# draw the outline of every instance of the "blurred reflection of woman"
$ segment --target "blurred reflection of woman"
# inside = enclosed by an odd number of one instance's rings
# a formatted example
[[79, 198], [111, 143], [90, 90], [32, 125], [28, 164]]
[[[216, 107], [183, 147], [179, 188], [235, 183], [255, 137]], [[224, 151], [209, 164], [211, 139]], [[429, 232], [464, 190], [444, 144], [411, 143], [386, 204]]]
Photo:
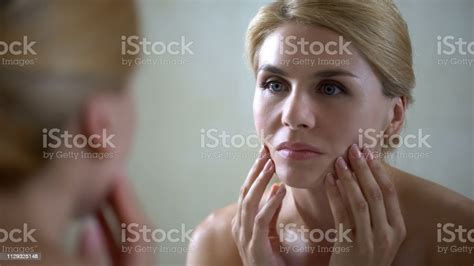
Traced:
[[[116, 265], [152, 265], [154, 259], [146, 253], [126, 255], [120, 251], [121, 246], [133, 246], [143, 244], [120, 242], [119, 234], [114, 238], [120, 223], [132, 223], [143, 224], [147, 222], [132, 192], [125, 173], [126, 155], [130, 149], [134, 124], [134, 109], [132, 91], [128, 84], [133, 70], [121, 64], [122, 58], [132, 59], [121, 51], [121, 36], [137, 35], [137, 24], [134, 6], [131, 0], [77, 1], [49, 0], [33, 1], [20, 0], [16, 1], [2, 1], [0, 5], [0, 39], [13, 47], [1, 55], [0, 70], [0, 227], [5, 233], [26, 227], [31, 234], [27, 242], [18, 242], [10, 237], [1, 243], [2, 252], [11, 257], [17, 252], [41, 253], [41, 259], [34, 265], [100, 265], [108, 261]], [[68, 255], [64, 247], [66, 242], [65, 233], [71, 223], [90, 216], [82, 231], [78, 254]], [[72, 142], [72, 137], [61, 137], [66, 131], [74, 137], [81, 136], [91, 139], [89, 145], [82, 145], [83, 141]], [[34, 261], [11, 260], [4, 263], [24, 265]], [[16, 42], [28, 40], [19, 54]], [[114, 215], [105, 215], [106, 207]], [[47, 144], [57, 145], [60, 138], [58, 147], [52, 148]], [[117, 223], [110, 222], [115, 216]], [[65, 158], [71, 154], [78, 157]]]

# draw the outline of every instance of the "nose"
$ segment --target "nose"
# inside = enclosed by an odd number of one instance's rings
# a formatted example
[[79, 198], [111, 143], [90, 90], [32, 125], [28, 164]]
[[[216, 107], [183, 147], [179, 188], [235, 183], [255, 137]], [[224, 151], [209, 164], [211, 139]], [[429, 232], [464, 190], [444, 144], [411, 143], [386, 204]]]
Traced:
[[285, 103], [283, 108], [282, 119], [282, 124], [287, 127], [291, 130], [306, 129], [310, 129], [314, 127], [316, 122], [315, 116], [313, 112], [313, 103], [310, 98], [310, 97], [301, 93], [294, 93], [289, 96]]

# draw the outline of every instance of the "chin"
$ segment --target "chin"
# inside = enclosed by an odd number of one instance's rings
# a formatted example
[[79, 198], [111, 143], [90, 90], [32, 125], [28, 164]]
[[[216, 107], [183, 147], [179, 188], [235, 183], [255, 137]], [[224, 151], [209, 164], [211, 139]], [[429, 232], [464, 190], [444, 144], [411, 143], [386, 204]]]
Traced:
[[309, 189], [317, 187], [324, 184], [324, 177], [327, 172], [320, 169], [315, 169], [311, 171], [307, 169], [303, 169], [299, 168], [284, 166], [280, 166], [276, 165], [276, 175], [280, 181], [286, 185], [291, 187], [305, 189]]

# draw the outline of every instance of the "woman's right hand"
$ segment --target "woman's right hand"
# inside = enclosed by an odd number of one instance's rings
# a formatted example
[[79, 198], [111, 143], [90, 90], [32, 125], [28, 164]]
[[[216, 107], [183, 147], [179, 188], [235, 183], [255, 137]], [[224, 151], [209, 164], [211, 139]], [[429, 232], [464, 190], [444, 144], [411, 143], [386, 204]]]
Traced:
[[286, 190], [284, 185], [273, 185], [268, 197], [266, 201], [260, 206], [260, 203], [266, 188], [274, 173], [274, 164], [266, 147], [262, 147], [258, 157], [251, 169], [240, 191], [240, 196], [238, 202], [238, 210], [232, 221], [232, 234], [244, 266], [245, 265], [272, 266], [285, 265], [284, 261], [280, 253], [280, 242], [276, 227], [277, 219]]

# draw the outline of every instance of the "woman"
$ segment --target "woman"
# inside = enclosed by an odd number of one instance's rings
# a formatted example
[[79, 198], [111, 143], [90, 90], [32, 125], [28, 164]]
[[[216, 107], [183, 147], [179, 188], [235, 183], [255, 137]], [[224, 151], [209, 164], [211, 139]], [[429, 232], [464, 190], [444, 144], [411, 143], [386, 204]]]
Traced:
[[[411, 90], [414, 86], [411, 45], [406, 24], [392, 1], [310, 0], [280, 0], [264, 6], [250, 24], [247, 35], [247, 52], [257, 79], [253, 106], [255, 126], [265, 144], [242, 187], [238, 202], [214, 212], [202, 222], [195, 231], [188, 256], [188, 265], [472, 265], [472, 241], [463, 242], [467, 235], [453, 237], [455, 228], [470, 229], [474, 227], [473, 201], [448, 189], [390, 166], [383, 159], [383, 155], [394, 148], [384, 145], [402, 130], [406, 109], [412, 102]], [[368, 146], [371, 142], [364, 136], [359, 142], [359, 135], [368, 130], [383, 133], [376, 145]], [[264, 190], [275, 173], [282, 185], [274, 185], [269, 192]], [[439, 251], [449, 246], [466, 247], [465, 252]]]
[[[0, 38], [10, 49], [2, 53], [0, 68], [0, 146], [0, 225], [3, 240], [0, 244], [0, 253], [10, 261], [0, 261], [1, 265], [104, 265], [110, 261], [115, 265], [153, 265], [153, 258], [150, 254], [133, 252], [133, 247], [145, 244], [141, 240], [134, 243], [119, 238], [120, 223], [143, 225], [147, 222], [127, 180], [125, 169], [127, 154], [130, 148], [134, 124], [133, 91], [127, 86], [133, 70], [121, 64], [122, 58], [133, 59], [121, 51], [121, 36], [137, 35], [137, 21], [132, 0], [78, 1], [48, 0], [34, 1], [2, 1], [0, 7]], [[77, 253], [71, 255], [64, 247], [67, 242], [65, 236], [72, 223], [85, 220], [85, 225], [82, 229]], [[18, 241], [18, 229], [26, 230], [26, 237]], [[19, 54], [18, 44], [21, 40], [25, 42]], [[124, 247], [131, 248], [132, 253], [122, 253]]]

